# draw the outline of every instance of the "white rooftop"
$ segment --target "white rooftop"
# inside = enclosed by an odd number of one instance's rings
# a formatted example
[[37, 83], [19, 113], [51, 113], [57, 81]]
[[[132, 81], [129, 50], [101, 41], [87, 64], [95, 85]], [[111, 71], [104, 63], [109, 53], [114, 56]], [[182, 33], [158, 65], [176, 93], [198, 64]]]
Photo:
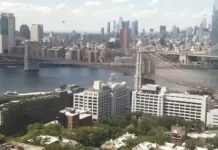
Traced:
[[114, 140], [110, 139], [112, 140], [106, 142], [104, 145], [105, 146], [112, 146], [118, 149], [126, 145], [124, 142], [125, 141], [129, 139], [134, 139], [137, 137], [133, 134], [125, 133], [127, 134], [122, 135], [122, 136]]
[[[45, 135], [42, 135], [37, 137], [37, 138], [41, 139], [41, 142], [44, 142], [45, 145], [48, 145], [53, 143], [59, 141], [59, 137]], [[64, 138], [63, 137], [61, 142], [66, 144], [69, 143], [74, 143], [75, 145], [78, 144], [76, 141], [71, 140]]]
[[74, 116], [79, 114], [79, 118], [81, 119], [85, 118], [89, 116], [91, 116], [91, 114], [88, 114], [90, 113], [86, 110], [81, 110], [69, 107], [64, 108], [66, 109], [60, 111], [60, 113], [63, 113], [68, 116]]
[[142, 85], [142, 90], [155, 91], [156, 91], [157, 88], [161, 86], [158, 85], [148, 84], [144, 85]]
[[209, 138], [213, 138], [217, 135], [213, 133], [188, 133], [187, 136], [195, 139], [200, 138], [205, 138], [205, 139]]

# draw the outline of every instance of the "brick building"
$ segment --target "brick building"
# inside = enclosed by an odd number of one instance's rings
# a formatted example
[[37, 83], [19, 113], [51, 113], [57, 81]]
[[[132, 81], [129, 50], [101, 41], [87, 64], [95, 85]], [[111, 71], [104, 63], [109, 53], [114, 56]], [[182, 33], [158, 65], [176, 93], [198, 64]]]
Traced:
[[65, 109], [60, 111], [59, 120], [60, 124], [61, 124], [66, 128], [71, 129], [76, 127], [87, 126], [91, 126], [93, 125], [92, 116], [88, 111], [78, 110], [74, 108], [66, 107]]

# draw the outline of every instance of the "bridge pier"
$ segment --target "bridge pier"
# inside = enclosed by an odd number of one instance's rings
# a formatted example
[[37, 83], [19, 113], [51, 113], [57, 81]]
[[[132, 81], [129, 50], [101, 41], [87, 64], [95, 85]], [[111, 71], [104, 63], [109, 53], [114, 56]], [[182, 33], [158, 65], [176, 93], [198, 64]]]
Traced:
[[36, 60], [32, 60], [26, 57], [24, 59], [24, 71], [28, 72], [33, 71], [39, 71], [39, 62]]
[[189, 64], [189, 57], [187, 53], [185, 54], [183, 54], [179, 55], [179, 59], [180, 63], [185, 64], [185, 65]]
[[140, 52], [137, 52], [136, 65], [135, 82], [135, 87], [133, 87], [137, 90], [141, 88], [143, 86], [141, 85], [148, 84], [155, 84], [155, 81], [151, 79], [145, 78], [146, 75], [150, 75], [155, 74], [155, 65], [154, 61], [149, 58], [148, 56], [144, 56], [142, 51], [138, 51]]
[[25, 48], [24, 63], [24, 71], [39, 71], [40, 67], [39, 64], [39, 60], [37, 60], [38, 55], [39, 57], [40, 51], [40, 44], [37, 42], [30, 41], [26, 41], [25, 44]]

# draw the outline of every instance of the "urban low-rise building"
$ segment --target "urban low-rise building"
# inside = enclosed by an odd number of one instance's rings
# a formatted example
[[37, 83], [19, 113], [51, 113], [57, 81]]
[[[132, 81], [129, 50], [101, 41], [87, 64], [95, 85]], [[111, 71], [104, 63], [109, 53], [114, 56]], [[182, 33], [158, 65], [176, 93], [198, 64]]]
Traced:
[[133, 134], [125, 133], [127, 134], [125, 134], [118, 138], [114, 140], [111, 139], [111, 140], [104, 143], [101, 147], [101, 149], [105, 150], [103, 149], [113, 150], [117, 150], [122, 147], [125, 147], [126, 145], [125, 141], [129, 139], [134, 139], [137, 137]]
[[62, 125], [66, 128], [71, 129], [76, 127], [87, 126], [91, 126], [93, 125], [92, 116], [88, 111], [80, 110], [78, 110], [74, 108], [66, 107], [65, 109], [60, 111], [59, 122]]

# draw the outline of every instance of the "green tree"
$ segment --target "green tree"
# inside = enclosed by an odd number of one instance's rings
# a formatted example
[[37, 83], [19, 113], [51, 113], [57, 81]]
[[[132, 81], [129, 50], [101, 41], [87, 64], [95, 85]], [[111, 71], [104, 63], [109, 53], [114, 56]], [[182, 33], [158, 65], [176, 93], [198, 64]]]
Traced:
[[0, 135], [0, 144], [4, 143], [6, 140], [5, 136], [1, 134]]
[[214, 149], [218, 148], [218, 136], [217, 136], [215, 137], [214, 137], [213, 141], [212, 139], [212, 144]]
[[195, 140], [191, 139], [190, 139], [186, 141], [186, 148], [190, 150], [195, 150], [196, 149]]
[[60, 88], [62, 91], [66, 90], [67, 86], [67, 84], [63, 84], [65, 85], [61, 85]]
[[146, 135], [151, 128], [145, 119], [141, 119], [138, 123], [138, 128], [137, 129], [138, 133], [140, 133], [142, 135]]
[[130, 124], [132, 125], [127, 126], [126, 128], [126, 132], [131, 133], [132, 133], [136, 134], [137, 132], [137, 131], [134, 125]]

